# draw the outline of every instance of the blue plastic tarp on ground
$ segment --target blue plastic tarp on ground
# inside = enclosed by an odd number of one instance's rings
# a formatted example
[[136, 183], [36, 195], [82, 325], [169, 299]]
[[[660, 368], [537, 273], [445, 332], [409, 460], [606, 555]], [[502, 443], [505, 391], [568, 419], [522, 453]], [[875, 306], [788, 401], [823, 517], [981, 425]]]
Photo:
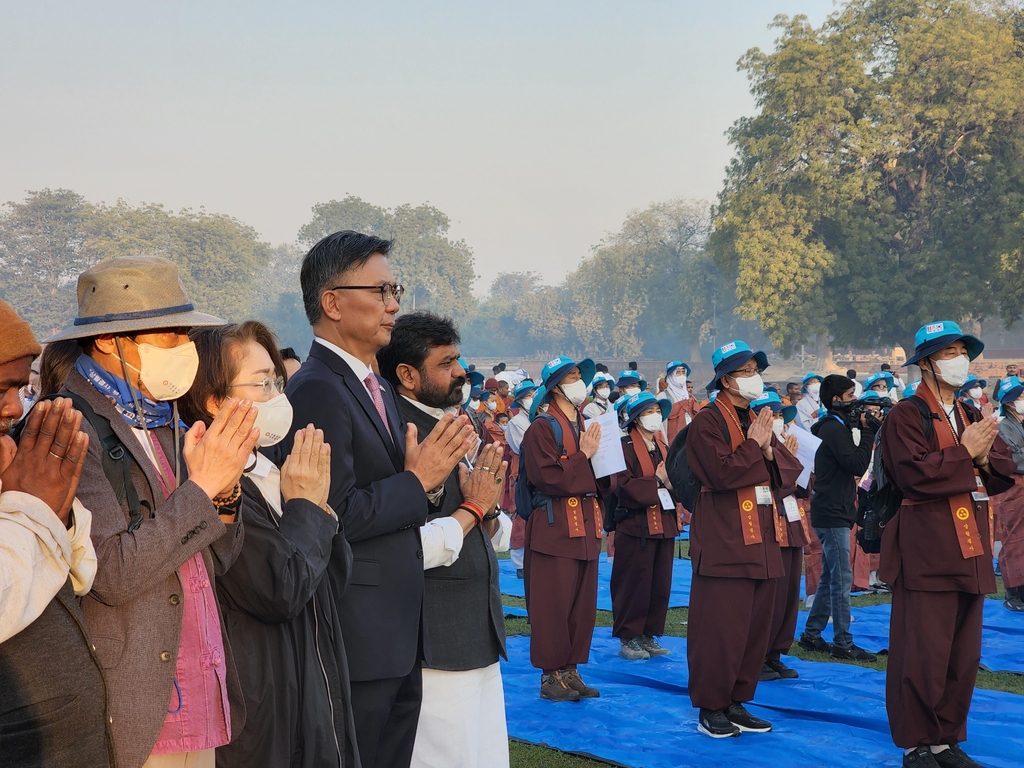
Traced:
[[[1024, 674], [1024, 614], [1011, 612], [1004, 607], [1001, 601], [985, 600], [984, 608], [981, 667], [990, 671]], [[891, 604], [870, 606], [850, 609], [853, 619], [850, 630], [856, 645], [876, 653], [888, 649]], [[809, 612], [802, 611], [798, 620], [797, 637], [802, 632]], [[830, 624], [821, 634], [826, 640], [831, 641], [833, 637], [833, 628]]]
[[[802, 674], [800, 679], [761, 684], [750, 712], [773, 721], [775, 728], [771, 734], [747, 734], [735, 739], [713, 740], [696, 732], [696, 714], [687, 694], [686, 640], [678, 638], [662, 638], [674, 655], [640, 662], [627, 662], [616, 656], [619, 644], [606, 627], [596, 629], [590, 663], [580, 670], [588, 683], [601, 687], [602, 697], [577, 703], [553, 703], [539, 699], [539, 671], [529, 665], [528, 636], [508, 639], [509, 662], [502, 665], [509, 734], [515, 738], [638, 768], [730, 767], [769, 768], [901, 766], [901, 751], [891, 743], [884, 706], [884, 673], [856, 666], [785, 659]], [[963, 747], [980, 762], [992, 768], [1020, 767], [1024, 750], [1024, 696], [976, 690], [969, 723], [969, 740]]]

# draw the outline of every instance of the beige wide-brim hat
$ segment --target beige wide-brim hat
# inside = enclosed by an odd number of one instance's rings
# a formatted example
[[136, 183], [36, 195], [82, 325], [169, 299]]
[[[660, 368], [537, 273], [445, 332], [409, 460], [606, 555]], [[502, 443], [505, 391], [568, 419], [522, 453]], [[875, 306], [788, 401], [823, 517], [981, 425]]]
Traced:
[[195, 310], [181, 283], [177, 266], [165, 258], [154, 256], [137, 256], [107, 259], [81, 274], [77, 283], [78, 315], [73, 324], [47, 339], [46, 343], [63, 340], [87, 338], [109, 334], [124, 335], [170, 328], [193, 328], [225, 325], [225, 320]]

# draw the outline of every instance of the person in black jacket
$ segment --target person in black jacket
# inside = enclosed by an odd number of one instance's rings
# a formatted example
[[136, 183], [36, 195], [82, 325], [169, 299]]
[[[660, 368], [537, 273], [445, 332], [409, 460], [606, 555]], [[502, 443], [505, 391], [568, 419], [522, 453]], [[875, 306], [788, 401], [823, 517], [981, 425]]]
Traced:
[[[828, 413], [812, 427], [812, 433], [822, 440], [815, 456], [815, 482], [811, 502], [811, 524], [822, 546], [822, 574], [804, 631], [798, 644], [806, 650], [828, 652], [835, 658], [874, 662], [875, 655], [855, 646], [850, 630], [850, 592], [852, 585], [852, 567], [850, 558], [851, 530], [856, 520], [856, 483], [868, 468], [879, 422], [864, 415], [854, 418], [851, 414], [855, 405], [855, 383], [845, 376], [829, 375], [823, 380], [820, 392], [821, 403]], [[820, 637], [831, 614], [834, 624], [834, 642], [830, 645]]]
[[[258, 451], [242, 479], [242, 515], [246, 529], [246, 542], [232, 568], [217, 581], [217, 592], [248, 713], [244, 728], [215, 753], [218, 768], [307, 768], [359, 766], [345, 651], [334, 596], [344, 590], [351, 567], [351, 552], [334, 512], [326, 505], [330, 479], [330, 446], [323, 442], [323, 433], [310, 425], [297, 431], [292, 450], [280, 470]], [[185, 421], [210, 423], [221, 402], [243, 388], [258, 409], [256, 425], [261, 431], [260, 448], [279, 443], [292, 424], [292, 409], [283, 393], [286, 372], [271, 331], [259, 322], [251, 321], [239, 325], [197, 330], [191, 334], [201, 361], [196, 381], [180, 406]], [[336, 578], [326, 576], [330, 562]]]

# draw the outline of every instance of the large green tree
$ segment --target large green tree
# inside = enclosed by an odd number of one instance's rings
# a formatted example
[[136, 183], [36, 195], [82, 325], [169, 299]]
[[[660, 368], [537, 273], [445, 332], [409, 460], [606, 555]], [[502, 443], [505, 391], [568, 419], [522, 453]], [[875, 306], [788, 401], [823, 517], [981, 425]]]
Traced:
[[773, 53], [751, 49], [739, 63], [749, 77], [759, 114], [736, 122], [729, 137], [737, 152], [718, 202], [710, 250], [724, 267], [735, 271], [740, 315], [758, 322], [776, 345], [786, 351], [816, 335], [854, 346], [910, 341], [921, 322], [936, 318], [977, 321], [1000, 310], [1010, 321], [1020, 314], [1024, 286], [1014, 274], [1021, 261], [1019, 227], [1024, 206], [1024, 167], [1022, 160], [1024, 66], [1016, 11], [1004, 3], [963, 0], [852, 0], [816, 29], [803, 17], [775, 19], [780, 35]]

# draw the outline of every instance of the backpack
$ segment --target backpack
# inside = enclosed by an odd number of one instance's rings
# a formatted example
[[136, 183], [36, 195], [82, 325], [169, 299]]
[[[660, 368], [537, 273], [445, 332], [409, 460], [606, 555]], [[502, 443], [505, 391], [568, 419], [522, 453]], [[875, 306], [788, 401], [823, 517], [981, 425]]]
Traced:
[[[127, 499], [130, 517], [128, 532], [134, 532], [145, 518], [141, 506], [151, 507], [148, 502], [140, 500], [137, 490], [131, 478], [130, 471], [133, 461], [130, 453], [114, 432], [109, 420], [97, 414], [90, 404], [77, 394], [68, 392], [50, 395], [40, 400], [55, 400], [58, 396], [70, 399], [74, 407], [93, 428], [102, 446], [102, 465], [104, 473], [113, 488], [119, 504]], [[21, 421], [12, 434], [15, 440], [19, 439], [27, 421], [27, 417]]]
[[[692, 422], [684, 427], [675, 437], [669, 449], [665, 464], [666, 472], [672, 485], [673, 491], [676, 498], [691, 515], [695, 510], [696, 502], [702, 487], [701, 482], [693, 472], [688, 461], [687, 438]], [[715, 407], [726, 440], [729, 440], [728, 427], [720, 411]]]
[[[517, 515], [524, 520], [528, 519], [535, 508], [546, 507], [549, 526], [554, 526], [554, 519], [553, 506], [550, 497], [536, 490], [528, 481], [525, 457], [521, 456], [519, 473], [516, 484], [514, 497]], [[551, 426], [562, 459], [566, 457], [563, 441], [563, 434], [561, 425], [555, 417], [546, 413], [539, 413], [536, 418], [546, 420]], [[525, 451], [525, 444], [520, 448]]]

